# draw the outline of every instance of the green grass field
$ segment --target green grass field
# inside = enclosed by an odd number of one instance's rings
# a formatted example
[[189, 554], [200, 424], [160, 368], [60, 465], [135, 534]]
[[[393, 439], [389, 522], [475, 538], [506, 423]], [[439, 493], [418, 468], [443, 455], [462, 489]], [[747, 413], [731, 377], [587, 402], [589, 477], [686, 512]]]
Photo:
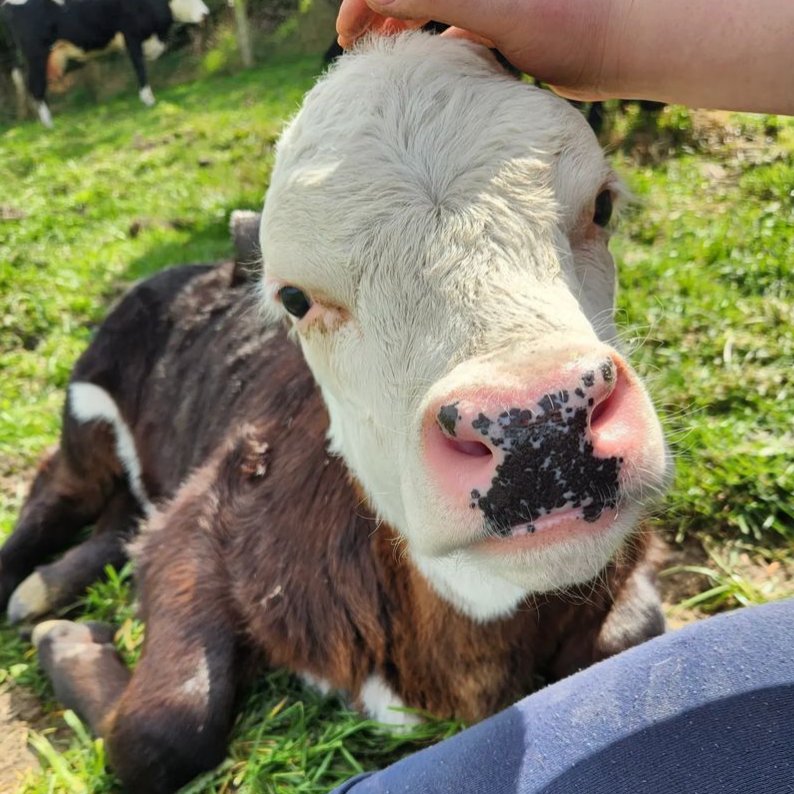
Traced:
[[[794, 554], [794, 120], [695, 113], [666, 109], [654, 128], [630, 113], [611, 133], [615, 164], [638, 199], [620, 220], [613, 246], [621, 267], [620, 324], [634, 363], [647, 379], [666, 426], [678, 466], [674, 488], [651, 521], [678, 551], [679, 570], [662, 581], [685, 583], [667, 591], [671, 612], [694, 616], [791, 594]], [[57, 439], [63, 394], [70, 368], [110, 304], [133, 281], [170, 264], [219, 259], [230, 253], [226, 222], [232, 208], [259, 206], [268, 180], [274, 140], [319, 69], [317, 58], [278, 63], [233, 76], [211, 77], [158, 92], [160, 102], [152, 111], [140, 107], [133, 92], [98, 106], [77, 101], [55, 103], [56, 129], [49, 134], [32, 123], [0, 129], [0, 537], [10, 531], [38, 455]], [[430, 723], [398, 738], [344, 710], [339, 702], [309, 693], [283, 673], [274, 673], [255, 688], [237, 726], [227, 762], [186, 792], [322, 792], [363, 768], [374, 768], [457, 729], [458, 725]], [[115, 790], [114, 778], [103, 769], [103, 749], [70, 714], [58, 711], [29, 647], [15, 631], [0, 623], [0, 688], [35, 692], [45, 706], [31, 740], [44, 768], [19, 789], [28, 792], [103, 792]], [[82, 607], [85, 615], [119, 624], [118, 646], [132, 660], [140, 647], [143, 628], [133, 618], [129, 571], [93, 588]]]

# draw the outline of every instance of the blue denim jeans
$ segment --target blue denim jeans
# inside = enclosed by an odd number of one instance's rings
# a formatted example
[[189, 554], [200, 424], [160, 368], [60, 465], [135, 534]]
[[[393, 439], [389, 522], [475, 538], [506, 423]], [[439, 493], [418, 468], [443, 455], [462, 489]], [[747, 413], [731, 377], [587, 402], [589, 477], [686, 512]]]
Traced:
[[334, 794], [674, 794], [782, 794], [794, 791], [794, 599], [714, 617], [649, 641], [535, 693], [502, 712], [448, 740], [406, 758], [381, 771], [358, 776], [335, 790]]

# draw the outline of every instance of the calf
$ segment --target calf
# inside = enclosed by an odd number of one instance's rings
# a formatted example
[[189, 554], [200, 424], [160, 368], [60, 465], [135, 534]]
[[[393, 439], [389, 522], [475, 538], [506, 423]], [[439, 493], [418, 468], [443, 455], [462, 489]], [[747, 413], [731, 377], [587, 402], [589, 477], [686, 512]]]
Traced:
[[[38, 624], [32, 637], [58, 696], [105, 738], [111, 762], [130, 791], [169, 792], [223, 758], [239, 689], [255, 671], [281, 666], [334, 691], [376, 719], [404, 722], [415, 718], [393, 708], [406, 706], [469, 721], [479, 720], [531, 690], [659, 633], [664, 626], [653, 582], [652, 540], [636, 526], [645, 505], [667, 480], [668, 463], [660, 427], [645, 390], [618, 348], [613, 320], [615, 267], [607, 248], [609, 214], [621, 190], [583, 118], [563, 100], [505, 76], [485, 49], [416, 33], [366, 43], [337, 63], [312, 91], [280, 141], [261, 225], [264, 276], [257, 291], [234, 264], [169, 269], [134, 288], [106, 320], [71, 376], [60, 448], [43, 463], [14, 533], [0, 553], [0, 599], [10, 597], [11, 620], [30, 619], [73, 597], [110, 560], [118, 563], [139, 519], [147, 517], [134, 547], [137, 587], [147, 634], [140, 662], [132, 673], [120, 662], [107, 627], [58, 620]], [[40, 565], [91, 522], [95, 534], [54, 562]]]
[[199, 23], [209, 12], [203, 0], [3, 0], [2, 10], [18, 47], [27, 64], [27, 87], [36, 104], [40, 121], [47, 127], [52, 126], [52, 119], [46, 100], [48, 58], [56, 42], [63, 41], [73, 46], [69, 53], [101, 50], [109, 46], [118, 35], [122, 35], [139, 83], [139, 96], [144, 105], [153, 105], [155, 101], [148, 79], [144, 57], [155, 58], [162, 54], [168, 32], [173, 22]]

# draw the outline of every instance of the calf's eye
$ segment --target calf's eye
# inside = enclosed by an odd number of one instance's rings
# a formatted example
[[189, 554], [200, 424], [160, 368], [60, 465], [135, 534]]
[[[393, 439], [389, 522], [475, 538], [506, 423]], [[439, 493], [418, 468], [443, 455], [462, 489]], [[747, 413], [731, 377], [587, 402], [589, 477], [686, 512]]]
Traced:
[[290, 286], [286, 286], [279, 289], [278, 294], [283, 306], [290, 314], [299, 319], [305, 316], [311, 308], [311, 302], [304, 292], [295, 287]]
[[595, 202], [595, 208], [593, 221], [597, 226], [605, 227], [609, 222], [611, 218], [613, 209], [612, 195], [609, 190], [603, 190], [598, 195]]

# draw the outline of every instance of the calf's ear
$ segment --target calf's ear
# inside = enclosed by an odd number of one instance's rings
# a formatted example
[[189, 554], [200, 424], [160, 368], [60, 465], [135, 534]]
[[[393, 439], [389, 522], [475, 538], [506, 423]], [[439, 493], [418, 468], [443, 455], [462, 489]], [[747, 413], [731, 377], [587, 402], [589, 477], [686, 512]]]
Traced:
[[249, 210], [235, 210], [231, 213], [229, 225], [234, 249], [235, 273], [235, 280], [249, 280], [258, 277], [262, 266], [261, 251], [259, 243], [259, 232], [261, 213]]

